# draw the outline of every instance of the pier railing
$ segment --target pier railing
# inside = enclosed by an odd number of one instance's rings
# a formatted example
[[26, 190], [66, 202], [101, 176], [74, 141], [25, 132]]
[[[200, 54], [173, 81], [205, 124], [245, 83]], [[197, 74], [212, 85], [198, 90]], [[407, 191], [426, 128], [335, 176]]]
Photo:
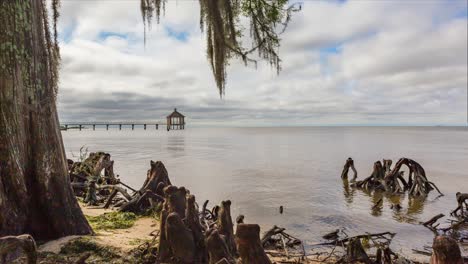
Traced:
[[122, 127], [131, 127], [132, 130], [134, 130], [136, 126], [141, 126], [145, 130], [150, 127], [154, 127], [157, 131], [158, 130], [160, 125], [164, 125], [166, 124], [154, 123], [142, 123], [132, 122], [104, 123], [82, 122], [69, 122], [60, 124], [61, 130], [75, 129], [82, 130], [83, 128], [90, 127], [94, 130], [98, 127], [106, 127], [106, 130], [109, 130], [109, 127], [118, 127], [120, 131], [121, 129], [122, 131]]

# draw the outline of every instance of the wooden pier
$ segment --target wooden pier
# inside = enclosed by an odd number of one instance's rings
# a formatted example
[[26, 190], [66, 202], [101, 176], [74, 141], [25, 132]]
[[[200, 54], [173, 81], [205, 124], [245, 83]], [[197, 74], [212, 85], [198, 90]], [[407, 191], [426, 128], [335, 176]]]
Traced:
[[106, 127], [106, 130], [109, 130], [109, 127], [118, 127], [120, 131], [121, 129], [122, 131], [122, 127], [131, 127], [132, 130], [134, 130], [136, 126], [141, 127], [145, 130], [149, 127], [154, 127], [157, 131], [159, 128], [160, 124], [156, 123], [138, 123], [134, 122], [116, 123], [103, 123], [81, 122], [74, 122], [72, 123], [64, 123], [60, 125], [61, 129], [61, 130], [76, 129], [81, 130], [87, 127], [92, 127], [93, 130], [96, 130], [96, 127]]
[[151, 122], [130, 122], [132, 121], [124, 122], [65, 122], [60, 125], [61, 130], [76, 129], [81, 130], [84, 128], [91, 127], [95, 131], [97, 126], [106, 127], [106, 130], [109, 130], [109, 128], [114, 126], [119, 128], [119, 130], [122, 130], [122, 127], [131, 127], [132, 130], [134, 130], [136, 126], [141, 126], [146, 131], [148, 126], [154, 126], [157, 131], [160, 125], [167, 125], [167, 131], [175, 129], [185, 129], [185, 116], [179, 112], [174, 107], [174, 111], [166, 117], [167, 122], [165, 124], [161, 124], [153, 121]]

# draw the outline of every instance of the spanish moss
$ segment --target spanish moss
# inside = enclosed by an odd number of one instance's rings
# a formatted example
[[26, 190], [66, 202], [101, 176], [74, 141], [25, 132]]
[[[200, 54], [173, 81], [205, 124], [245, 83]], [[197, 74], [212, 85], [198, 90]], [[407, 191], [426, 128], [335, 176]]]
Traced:
[[[284, 32], [291, 18], [292, 13], [300, 10], [301, 6], [297, 4], [289, 5], [287, 0], [199, 0], [200, 6], [200, 29], [206, 34], [207, 50], [207, 58], [211, 66], [215, 81], [221, 97], [225, 94], [226, 78], [227, 74], [226, 69], [231, 58], [241, 59], [246, 65], [250, 63], [257, 65], [257, 59], [251, 55], [256, 51], [259, 58], [265, 60], [279, 73], [281, 69], [281, 60], [279, 55], [280, 39], [279, 35]], [[146, 41], [146, 28], [150, 27], [153, 15], [155, 13], [158, 23], [161, 12], [165, 7], [165, 0], [141, 0], [141, 8], [145, 29], [145, 43]], [[245, 39], [243, 26], [240, 22], [241, 17], [249, 20], [250, 34], [250, 46], [245, 46], [241, 40]]]

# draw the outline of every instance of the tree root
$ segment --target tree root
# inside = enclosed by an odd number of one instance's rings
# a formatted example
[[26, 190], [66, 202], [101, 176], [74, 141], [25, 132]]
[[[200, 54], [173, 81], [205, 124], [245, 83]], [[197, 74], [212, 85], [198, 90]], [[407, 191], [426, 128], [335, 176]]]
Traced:
[[[383, 163], [377, 160], [374, 164], [372, 174], [363, 180], [355, 182], [352, 186], [359, 188], [370, 190], [382, 190], [391, 193], [401, 193], [408, 191], [409, 195], [415, 197], [428, 195], [430, 191], [435, 189], [442, 195], [438, 187], [427, 179], [425, 172], [422, 166], [414, 160], [406, 158], [401, 158], [395, 165], [395, 166], [392, 170], [391, 167], [392, 161], [384, 159]], [[404, 172], [400, 170], [403, 165], [406, 165], [409, 169], [408, 181], [404, 177]]]

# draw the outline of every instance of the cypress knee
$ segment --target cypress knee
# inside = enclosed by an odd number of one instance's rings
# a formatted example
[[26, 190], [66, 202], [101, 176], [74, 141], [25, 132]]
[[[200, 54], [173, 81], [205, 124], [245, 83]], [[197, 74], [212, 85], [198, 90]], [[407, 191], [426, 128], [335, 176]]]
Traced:
[[249, 264], [253, 263], [258, 264], [271, 264], [271, 262], [267, 256], [260, 242], [260, 226], [256, 224], [238, 224], [236, 232], [236, 239], [237, 249], [243, 264]]
[[463, 260], [461, 254], [460, 248], [455, 240], [449, 237], [445, 236], [438, 236], [434, 239], [433, 246], [433, 250], [430, 262], [430, 264], [463, 264]]

